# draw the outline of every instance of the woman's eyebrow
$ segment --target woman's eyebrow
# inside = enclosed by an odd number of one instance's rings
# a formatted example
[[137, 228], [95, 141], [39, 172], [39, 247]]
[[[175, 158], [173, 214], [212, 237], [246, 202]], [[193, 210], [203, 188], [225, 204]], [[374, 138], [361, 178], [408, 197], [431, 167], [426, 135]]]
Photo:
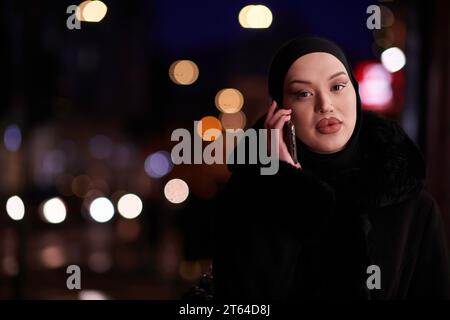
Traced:
[[[292, 80], [291, 80], [288, 85], [295, 83], [300, 83], [311, 84], [311, 82], [306, 80], [296, 79]], [[338, 76], [342, 75], [346, 75], [347, 74], [343, 71], [340, 71], [335, 73], [328, 78], [328, 80], [330, 80]]]
[[311, 82], [309, 81], [297, 79], [293, 79], [295, 80], [291, 80], [289, 83], [289, 85], [295, 83], [300, 83], [311, 84]]
[[330, 80], [340, 75], [345, 75], [347, 74], [343, 71], [338, 71], [340, 72], [337, 72], [332, 75], [327, 79]]

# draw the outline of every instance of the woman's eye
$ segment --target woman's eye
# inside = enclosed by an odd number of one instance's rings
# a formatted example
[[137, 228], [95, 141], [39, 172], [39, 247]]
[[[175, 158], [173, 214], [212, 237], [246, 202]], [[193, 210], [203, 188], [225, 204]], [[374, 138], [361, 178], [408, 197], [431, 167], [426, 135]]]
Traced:
[[311, 93], [306, 91], [300, 91], [302, 92], [298, 92], [296, 93], [297, 97], [303, 98], [308, 97], [312, 94]]
[[342, 84], [338, 84], [332, 87], [333, 91], [339, 91], [343, 90], [346, 86]]

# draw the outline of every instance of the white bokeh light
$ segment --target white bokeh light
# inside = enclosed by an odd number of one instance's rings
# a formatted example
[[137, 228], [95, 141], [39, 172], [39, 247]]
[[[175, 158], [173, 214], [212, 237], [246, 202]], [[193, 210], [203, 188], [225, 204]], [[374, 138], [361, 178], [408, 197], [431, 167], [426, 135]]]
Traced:
[[25, 207], [23, 202], [20, 197], [16, 196], [12, 196], [7, 200], [6, 207], [7, 214], [8, 214], [10, 218], [17, 221], [23, 219], [25, 212]]
[[395, 72], [401, 69], [405, 66], [406, 62], [406, 59], [404, 54], [402, 50], [396, 47], [391, 47], [393, 48], [386, 49], [381, 55], [381, 60], [383, 65], [387, 70], [391, 72]]
[[89, 212], [92, 218], [96, 221], [102, 223], [106, 222], [110, 220], [111, 220], [114, 215], [114, 208], [110, 200], [104, 197], [99, 197], [92, 201], [92, 202], [89, 207]]
[[119, 199], [117, 206], [119, 214], [123, 217], [129, 219], [133, 219], [140, 215], [142, 211], [143, 205], [141, 200], [137, 195], [133, 194], [126, 194]]
[[186, 182], [181, 179], [176, 178], [171, 180], [166, 183], [164, 190], [165, 197], [172, 203], [177, 204], [181, 203], [186, 200], [189, 194], [189, 188]]
[[360, 81], [359, 89], [361, 100], [364, 105], [370, 105], [374, 107], [378, 107], [381, 109], [393, 99], [393, 92], [391, 84], [392, 80], [392, 75], [380, 64], [373, 64], [365, 67], [365, 74], [364, 79]]
[[62, 222], [65, 220], [66, 216], [66, 208], [64, 203], [60, 198], [56, 197], [51, 199], [50, 199], [45, 202], [42, 208], [43, 215], [46, 221], [53, 224], [57, 224]]

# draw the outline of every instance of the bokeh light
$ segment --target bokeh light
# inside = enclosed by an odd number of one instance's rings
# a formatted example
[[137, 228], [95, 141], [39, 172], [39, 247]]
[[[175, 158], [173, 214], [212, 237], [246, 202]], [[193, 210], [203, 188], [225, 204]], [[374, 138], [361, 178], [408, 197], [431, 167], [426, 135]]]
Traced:
[[220, 120], [215, 117], [211, 116], [205, 116], [198, 122], [197, 127], [197, 132], [200, 137], [205, 141], [213, 141], [218, 139], [222, 134], [222, 126]]
[[219, 116], [222, 126], [224, 130], [229, 129], [244, 129], [246, 125], [246, 118], [245, 114], [241, 111], [234, 113], [221, 113]]
[[45, 267], [52, 268], [58, 268], [64, 265], [66, 261], [66, 260], [62, 247], [57, 245], [52, 245], [44, 248], [41, 252], [40, 257], [42, 262]]
[[187, 198], [189, 194], [189, 188], [186, 182], [181, 179], [177, 178], [176, 178], [167, 182], [164, 188], [164, 194], [168, 201], [172, 203], [177, 204], [184, 202]]
[[85, 196], [88, 191], [92, 188], [92, 182], [88, 175], [79, 175], [72, 180], [72, 191], [76, 196], [81, 197], [81, 198]]
[[60, 198], [56, 197], [46, 201], [43, 205], [42, 209], [42, 213], [45, 220], [50, 223], [55, 224], [56, 224], [60, 223], [64, 221], [66, 217], [66, 207], [64, 203]]
[[373, 110], [383, 110], [393, 101], [392, 77], [390, 73], [379, 63], [366, 64], [362, 72], [362, 77], [359, 81], [359, 92], [361, 97], [361, 101], [364, 106], [369, 106]]
[[216, 95], [215, 98], [215, 105], [221, 112], [226, 113], [235, 113], [241, 110], [243, 106], [244, 102], [244, 98], [242, 94], [239, 90], [232, 88], [221, 89]]
[[20, 129], [17, 125], [10, 125], [5, 129], [4, 136], [4, 140], [5, 148], [8, 150], [13, 152], [18, 150], [19, 149], [21, 145], [22, 137]]
[[86, 0], [88, 1], [84, 1], [78, 5], [75, 13], [78, 20], [81, 21], [85, 21], [83, 14], [84, 9], [87, 4], [93, 0]]
[[111, 220], [114, 215], [114, 208], [110, 200], [105, 197], [101, 197], [92, 201], [92, 202], [89, 207], [89, 212], [92, 218], [96, 221], [102, 223], [106, 222], [110, 220]]
[[104, 293], [102, 291], [94, 290], [81, 290], [79, 293], [79, 299], [82, 300], [108, 300], [108, 296]]
[[381, 21], [381, 26], [384, 28], [392, 26], [394, 24], [395, 18], [393, 12], [387, 7], [382, 5], [378, 7], [380, 7]]
[[133, 219], [140, 215], [142, 211], [143, 205], [141, 200], [137, 195], [133, 194], [126, 194], [119, 199], [117, 206], [119, 214], [123, 217], [129, 219]]
[[379, 47], [383, 48], [387, 48], [391, 46], [392, 46], [395, 41], [395, 39], [393, 31], [389, 28], [383, 28], [379, 29], [376, 29], [373, 31], [373, 35], [375, 42]]
[[263, 5], [248, 5], [241, 10], [239, 14], [239, 22], [243, 28], [268, 28], [271, 24], [273, 20], [272, 12], [269, 8]]
[[177, 60], [170, 65], [169, 72], [169, 76], [172, 81], [177, 84], [184, 85], [189, 85], [195, 82], [198, 78], [199, 74], [199, 70], [197, 65], [193, 61], [187, 60]]
[[88, 265], [90, 269], [97, 273], [103, 273], [109, 270], [112, 266], [112, 260], [110, 256], [104, 251], [96, 251], [89, 255], [88, 260]]
[[107, 7], [102, 1], [98, 0], [93, 0], [95, 1], [86, 1], [82, 2], [79, 6], [79, 15], [76, 16], [78, 17], [80, 21], [91, 22], [98, 22], [102, 20], [105, 16], [107, 12]]
[[381, 55], [381, 60], [384, 67], [389, 71], [393, 73], [394, 72], [398, 71], [404, 67], [406, 63], [406, 59], [404, 54], [402, 50], [400, 48], [396, 47], [392, 47], [390, 48], [385, 50]]
[[90, 206], [95, 199], [100, 198], [105, 196], [105, 194], [101, 191], [96, 189], [92, 189], [88, 191], [83, 199], [82, 204], [81, 212], [83, 216], [87, 220], [93, 219], [90, 213]]
[[113, 149], [113, 145], [111, 139], [108, 137], [104, 135], [95, 135], [89, 142], [89, 148], [90, 152], [94, 158], [101, 159], [106, 159], [110, 157], [112, 153]]
[[150, 176], [155, 178], [159, 178], [164, 176], [168, 174], [173, 168], [173, 164], [170, 155], [167, 151], [158, 151], [148, 156], [145, 161], [144, 166], [145, 172]]
[[8, 276], [13, 276], [17, 275], [19, 271], [19, 267], [17, 259], [13, 256], [11, 255], [3, 256], [1, 268], [2, 266], [2, 271]]
[[24, 204], [22, 200], [19, 196], [12, 196], [7, 200], [6, 205], [6, 211], [10, 218], [17, 221], [23, 219], [25, 212], [25, 208]]
[[249, 11], [254, 5], [248, 5], [246, 6], [240, 10], [238, 17], [238, 18], [240, 25], [244, 28], [249, 28], [249, 26], [247, 20], [247, 15]]

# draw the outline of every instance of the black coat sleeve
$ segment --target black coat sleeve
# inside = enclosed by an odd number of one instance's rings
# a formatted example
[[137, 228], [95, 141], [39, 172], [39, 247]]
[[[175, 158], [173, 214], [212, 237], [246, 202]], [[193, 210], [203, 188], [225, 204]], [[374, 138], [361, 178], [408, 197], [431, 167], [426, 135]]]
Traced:
[[448, 250], [441, 213], [435, 200], [433, 199], [432, 204], [429, 210], [427, 220], [415, 265], [408, 292], [408, 298], [413, 299], [450, 299], [450, 268]]
[[297, 258], [303, 242], [319, 236], [321, 230], [333, 205], [334, 193], [332, 189], [309, 172], [297, 169], [281, 160], [279, 170], [276, 175], [268, 176], [260, 175], [256, 168], [245, 168], [234, 171], [225, 188], [218, 198], [214, 219], [214, 238], [213, 261], [214, 299], [231, 298], [283, 298], [286, 294], [293, 276]]

